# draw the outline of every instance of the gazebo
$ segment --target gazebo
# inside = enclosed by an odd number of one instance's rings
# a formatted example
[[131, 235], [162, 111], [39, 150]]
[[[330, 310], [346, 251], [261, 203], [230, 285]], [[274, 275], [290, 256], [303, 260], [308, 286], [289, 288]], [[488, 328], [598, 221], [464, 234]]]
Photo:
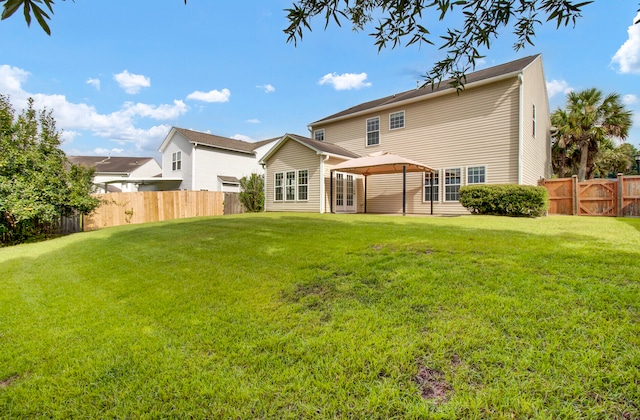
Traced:
[[[430, 173], [431, 186], [433, 187], [434, 177], [435, 170], [423, 164], [388, 152], [377, 152], [364, 157], [347, 160], [333, 167], [330, 172], [330, 210], [333, 214], [333, 172], [342, 172], [360, 175], [364, 175], [364, 213], [367, 213], [367, 177], [373, 175], [381, 175], [388, 174], [403, 173], [403, 193], [402, 214], [406, 215], [406, 174], [409, 172], [423, 172]], [[431, 214], [433, 214], [433, 188], [431, 188]]]

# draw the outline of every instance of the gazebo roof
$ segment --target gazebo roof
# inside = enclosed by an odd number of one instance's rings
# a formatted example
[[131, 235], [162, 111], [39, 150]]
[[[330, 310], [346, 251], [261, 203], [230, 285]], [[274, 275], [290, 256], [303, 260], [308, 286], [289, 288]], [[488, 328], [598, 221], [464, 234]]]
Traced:
[[415, 161], [387, 152], [377, 152], [364, 157], [347, 160], [333, 167], [333, 170], [357, 174], [365, 176], [383, 174], [390, 174], [403, 172], [403, 168], [406, 168], [406, 172], [435, 172], [434, 169]]

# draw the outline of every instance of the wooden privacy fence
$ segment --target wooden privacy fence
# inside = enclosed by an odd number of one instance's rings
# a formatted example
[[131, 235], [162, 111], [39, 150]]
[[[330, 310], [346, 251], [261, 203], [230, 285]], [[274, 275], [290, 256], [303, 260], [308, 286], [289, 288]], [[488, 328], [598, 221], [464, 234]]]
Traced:
[[616, 179], [597, 179], [580, 182], [577, 181], [577, 177], [558, 179], [541, 180], [539, 184], [547, 189], [550, 203], [549, 214], [566, 215], [597, 216], [640, 217], [640, 176], [624, 176], [620, 173]]
[[230, 193], [203, 191], [159, 191], [157, 192], [142, 192], [97, 194], [105, 202], [91, 214], [83, 218], [83, 230], [88, 231], [126, 224], [134, 224], [201, 216], [217, 216], [225, 214], [224, 209], [225, 196]]

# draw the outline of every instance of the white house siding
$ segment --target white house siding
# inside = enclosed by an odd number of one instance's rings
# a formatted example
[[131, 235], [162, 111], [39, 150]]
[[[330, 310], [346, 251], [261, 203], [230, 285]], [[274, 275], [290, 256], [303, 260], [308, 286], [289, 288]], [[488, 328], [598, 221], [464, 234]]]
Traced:
[[[314, 151], [293, 140], [289, 139], [281, 145], [274, 155], [270, 157], [267, 163], [265, 183], [266, 187], [265, 195], [266, 211], [319, 212], [320, 204], [320, 184], [323, 179], [320, 169], [321, 156]], [[309, 170], [308, 196], [308, 200], [304, 201], [274, 201], [274, 174], [279, 172], [294, 171]], [[327, 194], [329, 190], [327, 173], [327, 181], [325, 190]]]
[[252, 171], [262, 174], [263, 170], [258, 165], [254, 154], [242, 153], [204, 146], [198, 145], [194, 153], [194, 164], [196, 169], [193, 181], [193, 190], [198, 190], [221, 191], [222, 186], [218, 179], [218, 176], [232, 176], [239, 179], [245, 176], [249, 176]]
[[[396, 107], [321, 126], [313, 126], [312, 130], [325, 128], [325, 142], [335, 143], [362, 156], [379, 151], [387, 151], [419, 162], [436, 169], [453, 168], [462, 168], [463, 186], [466, 182], [466, 168], [470, 166], [486, 166], [486, 183], [518, 183], [519, 82], [517, 76], [509, 79], [482, 86], [469, 87], [459, 95], [455, 93], [432, 97], [426, 100]], [[402, 174], [369, 176], [367, 182], [367, 212], [384, 213], [402, 212]], [[431, 204], [423, 201], [422, 193], [423, 189], [422, 174], [407, 174], [407, 212], [429, 214]], [[366, 119], [380, 116], [380, 145], [366, 147]], [[434, 214], [466, 213], [466, 209], [457, 203], [443, 202], [443, 178], [441, 173], [440, 184], [440, 201], [434, 205]], [[389, 114], [405, 110], [405, 128], [389, 130]]]
[[[550, 125], [549, 109], [542, 60], [540, 57], [523, 70], [523, 134], [522, 183], [526, 185], [536, 185], [540, 177], [548, 177], [552, 174], [549, 166], [550, 158]], [[533, 107], [534, 103], [536, 107], [536, 137], [533, 136]]]
[[[178, 188], [182, 190], [192, 190], [192, 161], [191, 157], [192, 149], [191, 143], [183, 136], [176, 131], [162, 154], [162, 178], [182, 178], [182, 182]], [[172, 154], [178, 151], [182, 151], [182, 157], [181, 170], [172, 171]]]

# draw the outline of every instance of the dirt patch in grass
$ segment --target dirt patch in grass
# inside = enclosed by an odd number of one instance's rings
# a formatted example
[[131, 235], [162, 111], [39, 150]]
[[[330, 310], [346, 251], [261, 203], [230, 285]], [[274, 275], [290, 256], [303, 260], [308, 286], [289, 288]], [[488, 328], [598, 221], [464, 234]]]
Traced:
[[450, 384], [444, 379], [444, 375], [442, 372], [426, 367], [419, 363], [418, 368], [418, 372], [414, 379], [420, 389], [422, 398], [433, 401], [434, 403], [439, 404], [447, 402], [453, 390]]
[[18, 375], [13, 375], [9, 377], [1, 380], [0, 381], [0, 389], [3, 389], [8, 387], [12, 385], [19, 377]]

